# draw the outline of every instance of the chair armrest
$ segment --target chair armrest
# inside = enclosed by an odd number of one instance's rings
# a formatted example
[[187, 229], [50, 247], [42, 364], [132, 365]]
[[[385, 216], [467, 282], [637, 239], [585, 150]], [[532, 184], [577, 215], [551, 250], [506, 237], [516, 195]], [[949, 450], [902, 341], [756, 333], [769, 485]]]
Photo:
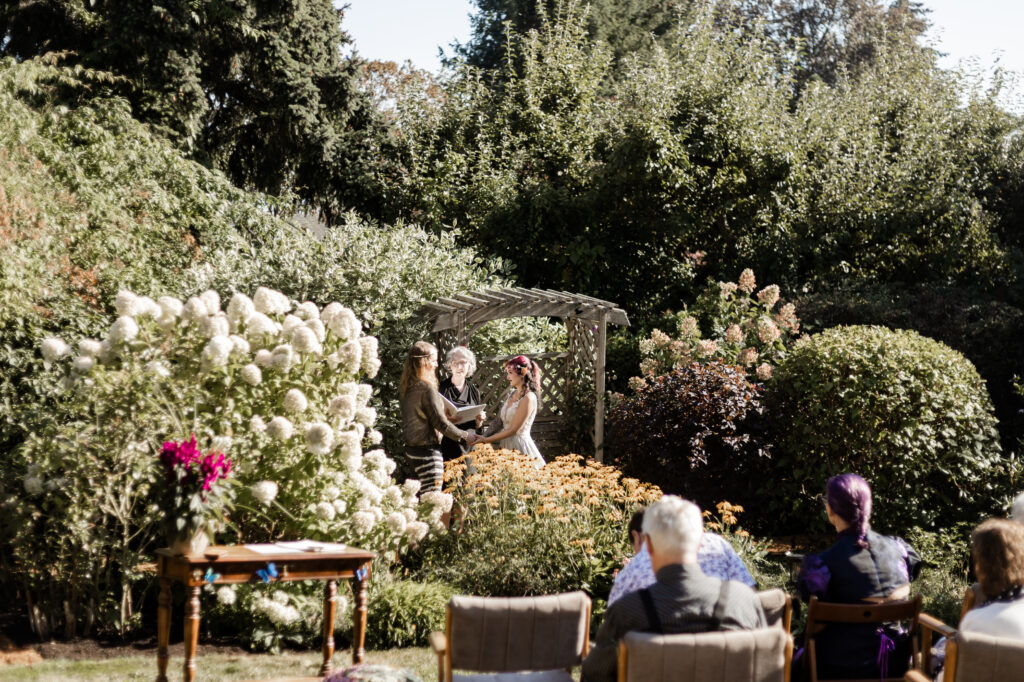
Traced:
[[904, 677], [904, 682], [930, 682], [929, 678], [920, 672], [915, 670], [911, 670], [906, 673]]
[[956, 629], [949, 626], [927, 613], [923, 612], [919, 616], [919, 622], [921, 626], [948, 638], [953, 636], [956, 632]]
[[441, 656], [446, 652], [448, 644], [446, 635], [439, 631], [433, 631], [428, 637], [428, 641], [431, 648], [437, 655]]

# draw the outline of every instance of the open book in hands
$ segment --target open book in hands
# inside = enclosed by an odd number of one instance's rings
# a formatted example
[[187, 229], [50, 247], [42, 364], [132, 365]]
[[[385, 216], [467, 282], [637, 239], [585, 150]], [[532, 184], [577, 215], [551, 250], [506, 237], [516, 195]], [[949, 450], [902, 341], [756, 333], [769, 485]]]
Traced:
[[445, 411], [450, 421], [454, 424], [459, 424], [474, 420], [485, 408], [484, 404], [464, 406], [460, 408], [445, 397], [446, 396], [440, 395], [445, 404]]

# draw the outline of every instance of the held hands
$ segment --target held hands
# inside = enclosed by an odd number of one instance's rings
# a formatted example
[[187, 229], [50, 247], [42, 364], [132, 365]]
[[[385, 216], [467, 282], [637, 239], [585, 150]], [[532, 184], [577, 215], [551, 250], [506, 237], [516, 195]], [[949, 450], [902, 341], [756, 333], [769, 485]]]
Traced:
[[467, 434], [466, 441], [469, 446], [474, 446], [479, 443], [483, 442], [483, 438], [478, 434], [471, 431]]

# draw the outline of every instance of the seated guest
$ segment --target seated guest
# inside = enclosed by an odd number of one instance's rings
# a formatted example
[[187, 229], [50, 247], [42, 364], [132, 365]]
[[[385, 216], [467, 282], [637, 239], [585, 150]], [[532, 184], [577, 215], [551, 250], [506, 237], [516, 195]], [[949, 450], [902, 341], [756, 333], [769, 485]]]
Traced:
[[[623, 595], [653, 585], [656, 580], [642, 535], [642, 525], [644, 510], [640, 509], [632, 515], [627, 529], [634, 553], [633, 557], [616, 576], [607, 602], [609, 607]], [[697, 561], [701, 570], [705, 575], [725, 580], [735, 580], [754, 588], [757, 584], [746, 567], [729, 542], [720, 536], [712, 533], [703, 532], [698, 550]]]
[[960, 624], [960, 630], [1024, 640], [1024, 524], [1002, 519], [990, 519], [977, 526], [972, 535], [972, 555], [975, 573], [984, 595], [995, 595], [965, 614]]
[[623, 595], [607, 611], [597, 634], [594, 646], [582, 664], [582, 681], [587, 682], [613, 682], [616, 678], [618, 641], [629, 631], [661, 633], [687, 633], [723, 630], [753, 629], [766, 626], [765, 617], [756, 594], [747, 586], [734, 581], [724, 581], [705, 575], [697, 563], [697, 553], [703, 529], [700, 510], [692, 503], [675, 496], [665, 496], [645, 511], [642, 527], [656, 582], [652, 587]]
[[[813, 595], [825, 602], [848, 603], [876, 603], [907, 598], [910, 592], [909, 584], [920, 571], [920, 556], [899, 538], [883, 536], [871, 530], [869, 524], [872, 505], [871, 490], [866, 481], [856, 474], [848, 473], [830, 478], [826, 490], [826, 512], [838, 535], [837, 542], [826, 551], [806, 558], [797, 579], [797, 590], [805, 601]], [[909, 636], [902, 633], [896, 624], [881, 629], [871, 624], [832, 624], [815, 636], [819, 677], [842, 679], [880, 677], [880, 668], [888, 666], [888, 676], [903, 676], [910, 657], [911, 647]], [[892, 642], [896, 647], [889, 656]]]

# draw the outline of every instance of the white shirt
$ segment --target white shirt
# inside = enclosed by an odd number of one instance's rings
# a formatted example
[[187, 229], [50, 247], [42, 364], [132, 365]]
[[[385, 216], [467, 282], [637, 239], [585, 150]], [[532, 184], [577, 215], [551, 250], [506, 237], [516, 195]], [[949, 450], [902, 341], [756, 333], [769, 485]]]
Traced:
[[[744, 583], [752, 588], [756, 586], [756, 582], [730, 544], [719, 535], [705, 532], [702, 536], [698, 552], [698, 564], [703, 574], [724, 580], [734, 580]], [[620, 571], [615, 578], [608, 600], [608, 606], [625, 594], [652, 586], [656, 581], [645, 542], [639, 551]]]
[[964, 631], [974, 632], [993, 636], [1010, 638], [1024, 641], [1024, 598], [1008, 602], [996, 602], [968, 611], [961, 622], [960, 629]]

